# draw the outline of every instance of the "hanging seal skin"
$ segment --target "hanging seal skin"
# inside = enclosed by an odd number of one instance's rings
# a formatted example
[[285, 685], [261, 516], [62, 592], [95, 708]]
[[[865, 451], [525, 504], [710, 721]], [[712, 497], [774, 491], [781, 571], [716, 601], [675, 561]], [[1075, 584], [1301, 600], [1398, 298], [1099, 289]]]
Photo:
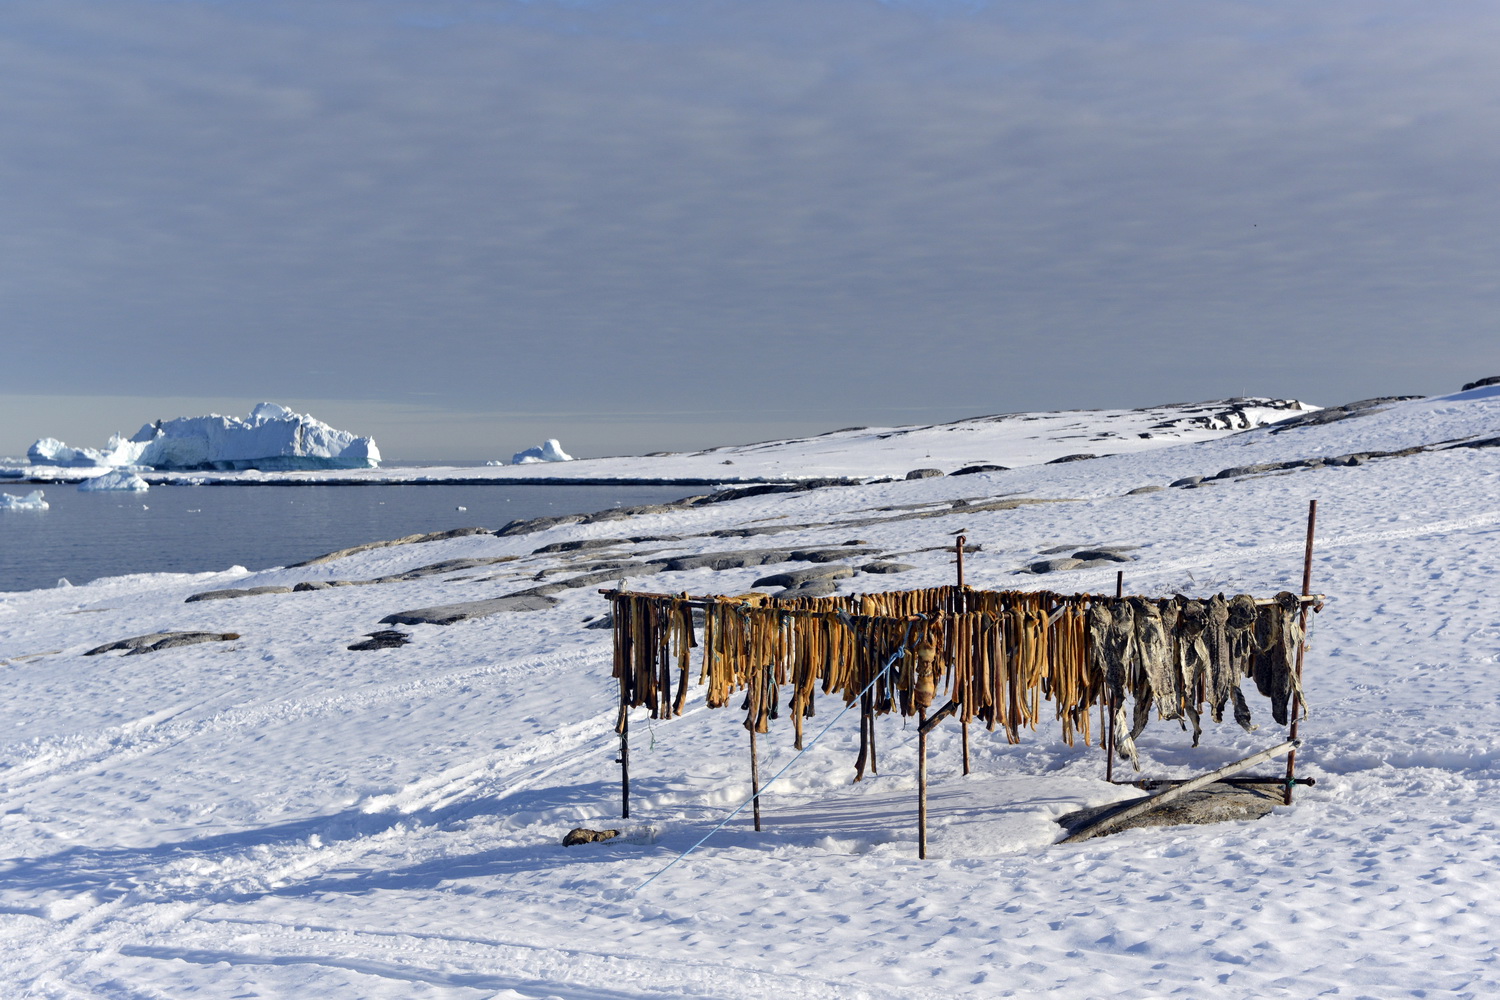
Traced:
[[[1253, 729], [1240, 681], [1248, 675], [1271, 701], [1273, 718], [1286, 722], [1288, 701], [1297, 687], [1294, 659], [1303, 635], [1298, 620], [1308, 599], [1286, 592], [1263, 604], [1251, 597], [1154, 600], [947, 587], [852, 597], [774, 599], [760, 593], [719, 597], [609, 592], [614, 611], [614, 674], [622, 691], [618, 730], [623, 732], [629, 708], [645, 706], [656, 719], [682, 714], [685, 706], [693, 649], [698, 651], [708, 707], [724, 707], [737, 695], [747, 728], [761, 734], [787, 708], [798, 748], [818, 691], [861, 706], [861, 773], [876, 770], [875, 719], [884, 714], [917, 715], [937, 701], [966, 723], [977, 718], [1017, 743], [1021, 727], [1037, 728], [1043, 700], [1051, 701], [1063, 740], [1090, 739], [1091, 712], [1114, 713], [1115, 749], [1138, 766], [1136, 742], [1154, 707], [1160, 718], [1190, 722], [1197, 744], [1205, 705], [1216, 722], [1232, 704], [1236, 723]], [[694, 609], [704, 612], [701, 639], [695, 634]], [[1126, 698], [1134, 699], [1134, 719], [1126, 719]]]

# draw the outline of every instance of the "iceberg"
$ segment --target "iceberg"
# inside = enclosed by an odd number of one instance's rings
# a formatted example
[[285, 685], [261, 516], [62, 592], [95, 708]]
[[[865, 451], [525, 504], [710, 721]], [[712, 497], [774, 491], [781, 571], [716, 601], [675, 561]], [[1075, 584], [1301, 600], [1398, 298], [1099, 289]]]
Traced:
[[29, 448], [27, 454], [28, 461], [32, 464], [72, 467], [97, 467], [106, 464], [103, 453], [95, 449], [70, 447], [56, 438], [41, 438]]
[[27, 452], [32, 464], [122, 468], [135, 466], [161, 470], [247, 470], [285, 471], [379, 467], [380, 453], [373, 439], [335, 429], [311, 416], [295, 412], [278, 404], [262, 402], [245, 419], [215, 414], [148, 423], [128, 439], [115, 434], [105, 449], [73, 448], [53, 438], [39, 439]]
[[23, 497], [5, 493], [0, 493], [0, 509], [19, 510], [49, 510], [49, 504], [43, 499], [44, 491], [40, 490], [35, 490]]
[[511, 464], [516, 465], [543, 462], [562, 462], [573, 461], [572, 457], [563, 451], [558, 439], [547, 439], [543, 445], [529, 448], [515, 454], [512, 459]]
[[80, 483], [78, 487], [79, 491], [135, 491], [144, 492], [150, 488], [147, 482], [128, 470], [118, 469], [105, 474], [87, 479]]

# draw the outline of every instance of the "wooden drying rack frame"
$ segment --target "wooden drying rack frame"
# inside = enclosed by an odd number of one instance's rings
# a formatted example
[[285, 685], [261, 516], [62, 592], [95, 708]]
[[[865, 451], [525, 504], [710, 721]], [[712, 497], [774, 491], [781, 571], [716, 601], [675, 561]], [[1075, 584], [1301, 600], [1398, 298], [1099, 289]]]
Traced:
[[[1311, 593], [1311, 572], [1318, 500], [1309, 501], [1299, 618], [1301, 631], [1294, 668], [1297, 683], [1293, 687], [1287, 741], [1224, 766], [1194, 779], [1142, 779], [1124, 782], [1114, 779], [1115, 742], [1114, 737], [1115, 715], [1119, 706], [1112, 701], [1108, 704], [1107, 729], [1101, 741], [1106, 748], [1106, 780], [1112, 784], [1164, 789], [1132, 806], [1128, 815], [1137, 815], [1185, 793], [1215, 783], [1249, 786], [1282, 785], [1284, 804], [1292, 804], [1295, 785], [1314, 785], [1316, 779], [1296, 777], [1296, 751], [1301, 745], [1299, 726], [1308, 611], [1321, 611], [1324, 596]], [[951, 700], [929, 716], [919, 710], [918, 739], [918, 803], [919, 857], [925, 859], [927, 851], [927, 809], [926, 746], [928, 733], [960, 707]], [[625, 679], [621, 677], [620, 754], [616, 761], [621, 767], [622, 818], [630, 818], [628, 705], [625, 700]], [[755, 728], [750, 727], [750, 747], [754, 830], [761, 831], [759, 770]], [[1287, 758], [1285, 776], [1230, 777], [1247, 768], [1285, 753]], [[708, 609], [722, 604], [721, 600], [673, 595], [644, 595], [672, 599], [687, 607]], [[957, 587], [964, 588], [964, 548], [968, 537], [959, 534], [955, 542]], [[1069, 836], [1063, 842], [1073, 842], [1126, 818], [1124, 812]], [[962, 725], [963, 775], [970, 774], [968, 723]], [[781, 608], [781, 614], [826, 616], [828, 612]], [[1116, 599], [1123, 597], [1123, 569], [1116, 576]], [[923, 615], [887, 616], [893, 621], [921, 620]], [[612, 598], [623, 591], [603, 588], [597, 593]], [[1274, 603], [1258, 599], [1257, 604]]]

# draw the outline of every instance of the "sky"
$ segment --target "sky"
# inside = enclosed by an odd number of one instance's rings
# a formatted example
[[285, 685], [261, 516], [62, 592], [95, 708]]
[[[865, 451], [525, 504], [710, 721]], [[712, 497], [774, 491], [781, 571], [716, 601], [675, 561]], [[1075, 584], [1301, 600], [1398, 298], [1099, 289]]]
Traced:
[[1254, 393], [1332, 404], [1378, 395], [1440, 393], [1500, 370], [1500, 5], [1417, 0], [1011, 0], [1005, 3], [843, 0], [6, 0], [0, 11], [0, 451], [15, 456], [41, 435], [91, 447], [157, 418], [247, 411], [271, 399], [377, 440], [388, 459], [497, 459], [553, 436], [580, 457], [694, 448], [866, 425], [923, 423], [1018, 410], [1134, 406]]

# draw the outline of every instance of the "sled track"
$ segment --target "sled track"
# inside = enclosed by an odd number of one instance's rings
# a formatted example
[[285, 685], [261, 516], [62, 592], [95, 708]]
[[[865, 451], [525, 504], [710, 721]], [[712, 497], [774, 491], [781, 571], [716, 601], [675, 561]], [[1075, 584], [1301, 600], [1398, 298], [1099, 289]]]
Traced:
[[197, 705], [180, 705], [93, 733], [48, 738], [5, 749], [19, 759], [0, 776], [0, 794], [11, 795], [112, 767], [124, 761], [155, 753], [204, 735], [351, 711], [425, 692], [434, 692], [480, 680], [503, 681], [515, 676], [545, 676], [582, 665], [602, 663], [608, 653], [594, 652], [538, 657], [477, 666], [385, 685], [362, 692], [289, 700], [222, 711], [206, 718], [177, 720]]

